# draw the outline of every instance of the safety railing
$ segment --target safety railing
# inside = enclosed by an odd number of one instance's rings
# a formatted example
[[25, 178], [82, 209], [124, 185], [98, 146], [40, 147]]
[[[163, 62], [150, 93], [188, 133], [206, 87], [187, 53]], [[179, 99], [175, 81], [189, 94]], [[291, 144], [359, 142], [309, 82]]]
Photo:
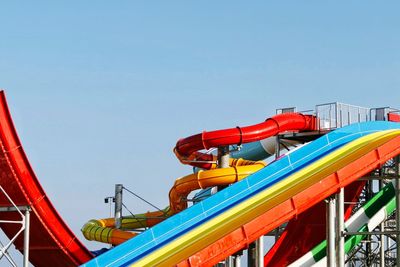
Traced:
[[382, 107], [378, 108], [371, 108], [370, 110], [370, 114], [371, 120], [378, 121], [386, 121], [390, 120], [390, 114], [400, 114], [400, 110], [389, 107]]
[[[400, 110], [389, 107], [369, 108], [337, 102], [333, 102], [331, 103], [321, 104], [316, 106], [315, 113], [311, 110], [303, 111], [300, 112], [304, 114], [315, 114], [317, 118], [318, 130], [331, 130], [355, 123], [370, 121], [395, 121], [400, 122]], [[284, 108], [276, 109], [276, 114], [279, 114], [297, 111], [296, 107]]]
[[336, 102], [332, 103], [321, 104], [316, 106], [316, 112], [318, 127], [318, 129], [323, 130], [328, 130], [338, 128], [354, 123], [368, 121], [370, 120], [370, 109], [368, 108], [357, 106]]
[[296, 107], [290, 107], [286, 108], [282, 108], [276, 109], [276, 114], [289, 113], [290, 113], [296, 112]]

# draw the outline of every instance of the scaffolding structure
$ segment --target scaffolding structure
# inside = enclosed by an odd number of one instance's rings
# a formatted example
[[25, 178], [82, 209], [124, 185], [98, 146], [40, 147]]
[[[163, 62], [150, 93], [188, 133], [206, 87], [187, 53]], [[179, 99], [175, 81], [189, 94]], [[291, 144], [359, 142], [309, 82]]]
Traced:
[[10, 204], [9, 206], [4, 206], [0, 207], [0, 213], [5, 212], [13, 212], [18, 213], [21, 219], [19, 220], [0, 220], [0, 223], [5, 224], [20, 224], [20, 229], [16, 232], [14, 236], [4, 244], [0, 241], [0, 261], [4, 258], [7, 260], [10, 266], [17, 267], [18, 265], [9, 252], [10, 249], [18, 237], [23, 234], [23, 256], [22, 254], [23, 267], [29, 267], [29, 248], [30, 226], [30, 218], [31, 206], [20, 206], [16, 205], [12, 199], [3, 188], [1, 185], [0, 188], [1, 194], [5, 196], [8, 200]]
[[[396, 255], [400, 255], [398, 247], [400, 234], [399, 224], [399, 209], [396, 208], [396, 211], [389, 216], [377, 227], [367, 232], [351, 233], [344, 232], [344, 235], [352, 235], [357, 234], [366, 236], [365, 240], [353, 248], [347, 256], [345, 260], [346, 266], [400, 266], [399, 263], [400, 259]], [[360, 203], [367, 201], [374, 192], [382, 188], [393, 179], [395, 179], [396, 191], [396, 207], [399, 207], [400, 180], [400, 156], [398, 156], [393, 159], [389, 160], [381, 169], [377, 170], [367, 177], [362, 178], [369, 180], [360, 199]]]

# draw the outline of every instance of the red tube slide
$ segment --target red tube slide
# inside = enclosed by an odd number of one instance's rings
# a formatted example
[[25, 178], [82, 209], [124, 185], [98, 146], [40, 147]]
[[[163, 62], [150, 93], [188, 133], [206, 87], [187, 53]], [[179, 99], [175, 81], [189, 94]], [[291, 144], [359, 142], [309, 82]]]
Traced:
[[388, 120], [394, 122], [400, 122], [400, 114], [394, 113], [388, 113]]
[[[46, 195], [31, 167], [25, 154], [18, 137], [11, 118], [3, 91], [0, 91], [0, 142], [1, 146], [0, 153], [0, 184], [16, 204], [16, 205], [31, 206], [29, 260], [34, 266], [39, 267], [76, 266], [84, 263], [94, 257], [90, 252], [77, 238], [62, 219]], [[17, 233], [21, 226], [20, 224], [1, 223], [0, 227], [10, 239]], [[0, 212], [0, 220], [21, 220], [19, 213], [18, 212]], [[23, 234], [18, 237], [14, 243], [17, 249], [23, 251]], [[1, 192], [0, 197], [0, 206], [8, 208], [11, 204]]]
[[[212, 155], [203, 154], [198, 152], [200, 150], [236, 144], [238, 145], [257, 141], [288, 131], [299, 131], [316, 130], [316, 120], [314, 116], [310, 115], [306, 115], [299, 113], [283, 113], [268, 119], [264, 122], [255, 125], [243, 127], [239, 127], [221, 130], [212, 131], [194, 135], [180, 140], [178, 141], [174, 150], [175, 153], [182, 163], [186, 163], [190, 162], [191, 165], [207, 169], [211, 168], [212, 164], [203, 162], [204, 161], [212, 161]], [[191, 162], [195, 160], [201, 160], [202, 162]]]

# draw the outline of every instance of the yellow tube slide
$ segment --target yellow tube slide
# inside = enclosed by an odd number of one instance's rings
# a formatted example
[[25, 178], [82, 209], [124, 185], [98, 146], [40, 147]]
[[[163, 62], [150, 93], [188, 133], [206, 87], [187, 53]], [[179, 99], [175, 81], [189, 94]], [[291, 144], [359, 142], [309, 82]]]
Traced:
[[129, 232], [125, 231], [114, 228], [115, 226], [115, 222], [114, 218], [108, 218], [110, 219], [91, 220], [85, 224], [81, 230], [83, 233], [86, 239], [91, 240], [95, 240], [100, 242], [112, 244], [117, 245], [135, 236], [137, 233]]
[[[176, 180], [169, 193], [170, 206], [163, 210], [144, 213], [122, 218], [121, 229], [115, 229], [115, 218], [110, 218], [95, 220], [91, 220], [84, 225], [81, 230], [86, 239], [110, 244], [117, 245], [137, 235], [137, 233], [123, 230], [127, 229], [131, 230], [153, 226], [171, 216], [187, 208], [187, 196], [194, 190], [216, 186], [225, 186], [236, 182], [261, 169], [267, 165], [262, 161], [252, 161], [241, 159], [230, 159], [230, 166], [232, 167], [202, 171], [182, 177]], [[216, 169], [216, 164], [212, 166]]]
[[169, 212], [169, 207], [165, 209], [160, 211], [150, 212], [122, 218], [121, 225], [121, 229], [115, 229], [115, 219], [113, 218], [97, 219], [99, 220], [94, 219], [89, 221], [83, 226], [81, 230], [84, 236], [88, 240], [92, 240], [104, 243], [115, 245], [122, 243], [131, 238], [137, 235], [137, 233], [124, 230], [125, 229], [135, 229], [149, 227], [158, 223], [166, 219]]

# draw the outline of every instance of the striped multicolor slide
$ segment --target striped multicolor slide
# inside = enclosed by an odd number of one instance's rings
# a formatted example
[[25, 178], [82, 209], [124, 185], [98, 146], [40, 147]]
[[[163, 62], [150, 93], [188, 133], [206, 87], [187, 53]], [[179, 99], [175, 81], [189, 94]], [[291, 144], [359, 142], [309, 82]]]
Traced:
[[192, 255], [220, 238], [225, 234], [250, 221], [250, 220], [312, 185], [318, 184], [321, 180], [332, 173], [400, 135], [397, 124], [370, 122], [345, 127], [330, 133], [271, 164], [258, 172], [178, 214], [144, 232], [136, 237], [116, 247], [108, 252], [85, 264], [84, 266], [126, 266], [133, 265], [137, 266], [174, 265], [186, 257]]

